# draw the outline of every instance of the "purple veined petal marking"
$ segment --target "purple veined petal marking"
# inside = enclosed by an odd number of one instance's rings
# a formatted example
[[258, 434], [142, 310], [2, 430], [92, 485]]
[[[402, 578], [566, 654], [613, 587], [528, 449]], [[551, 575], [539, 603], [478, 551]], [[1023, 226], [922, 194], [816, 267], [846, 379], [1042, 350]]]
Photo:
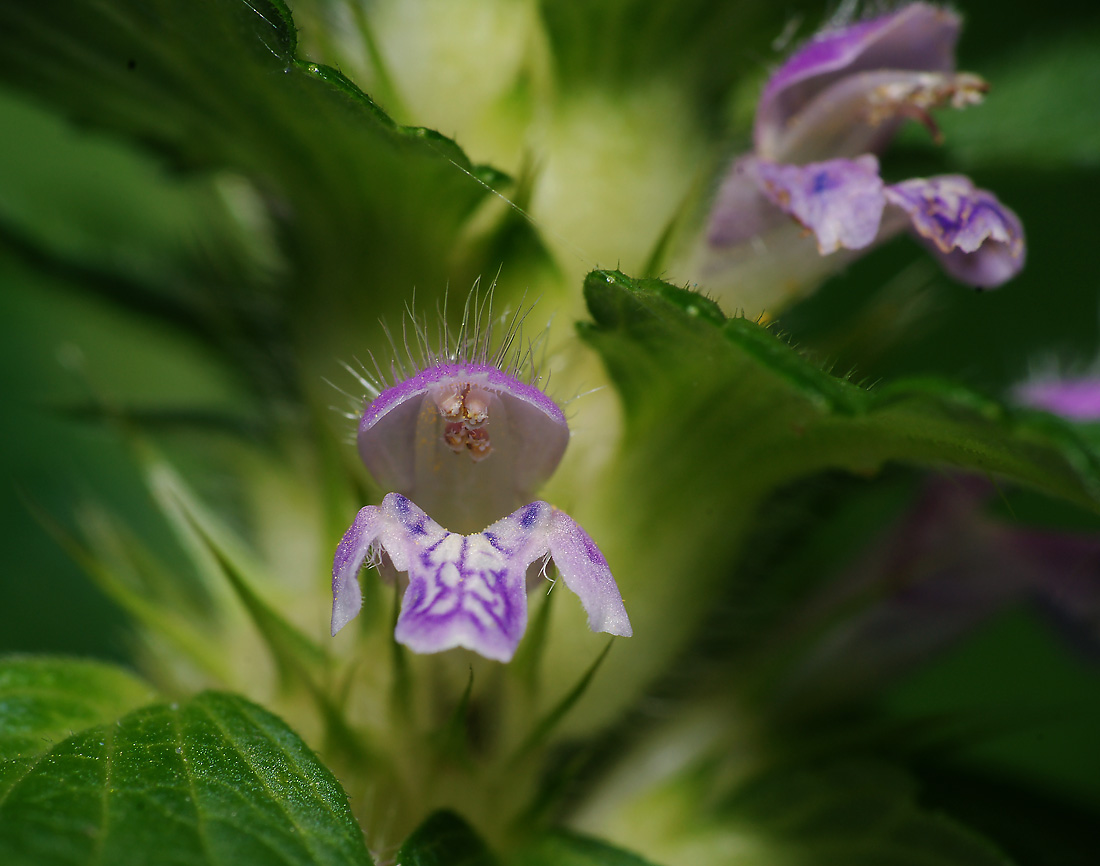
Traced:
[[1013, 277], [1022, 269], [1025, 259], [1025, 243], [1022, 225], [1017, 215], [990, 192], [976, 187], [966, 176], [947, 175], [930, 178], [912, 179], [886, 188], [885, 193], [888, 202], [908, 215], [912, 230], [938, 258], [946, 271], [954, 278], [966, 284], [981, 288], [995, 287]]
[[763, 192], [775, 205], [795, 219], [816, 236], [820, 254], [825, 255], [842, 248], [861, 249], [873, 243], [878, 233], [886, 201], [883, 194], [884, 185], [878, 173], [878, 161], [874, 156], [864, 155], [854, 160], [840, 159], [798, 166], [759, 162], [757, 170]]
[[754, 130], [756, 153], [767, 158], [780, 159], [782, 137], [791, 119], [838, 80], [870, 70], [906, 70], [947, 73], [953, 71], [955, 48], [961, 26], [959, 17], [948, 10], [918, 1], [889, 14], [845, 26], [826, 29], [797, 51], [771, 76], [758, 105]]
[[568, 588], [579, 596], [593, 630], [628, 637], [632, 631], [620, 594], [606, 561], [590, 537], [568, 516], [544, 502], [532, 502], [477, 534], [463, 535], [447, 531], [405, 497], [390, 492], [380, 505], [363, 508], [339, 545], [334, 561], [332, 631], [333, 636], [359, 611], [362, 603], [357, 576], [364, 563], [387, 554], [396, 570], [409, 575], [394, 638], [417, 653], [434, 653], [461, 646], [498, 661], [510, 661], [527, 626], [525, 579], [530, 564], [550, 556]]

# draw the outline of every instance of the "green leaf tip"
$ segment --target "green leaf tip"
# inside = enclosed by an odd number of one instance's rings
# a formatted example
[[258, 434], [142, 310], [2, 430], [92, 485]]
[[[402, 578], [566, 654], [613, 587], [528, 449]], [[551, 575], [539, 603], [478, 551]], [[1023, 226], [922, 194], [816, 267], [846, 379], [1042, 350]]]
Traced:
[[614, 846], [601, 840], [564, 830], [555, 830], [540, 836], [522, 850], [511, 862], [519, 866], [656, 866], [652, 862], [624, 849]]
[[585, 298], [591, 308], [594, 304], [601, 309], [603, 316], [624, 315], [629, 311], [635, 316], [660, 314], [660, 306], [652, 303], [653, 298], [658, 298], [688, 317], [701, 319], [719, 327], [728, 320], [716, 302], [696, 291], [677, 287], [655, 278], [632, 278], [617, 270], [596, 270], [589, 273], [585, 279], [584, 288]]
[[403, 843], [396, 860], [402, 866], [497, 866], [497, 861], [479, 836], [461, 817], [452, 811], [442, 810], [431, 814]]

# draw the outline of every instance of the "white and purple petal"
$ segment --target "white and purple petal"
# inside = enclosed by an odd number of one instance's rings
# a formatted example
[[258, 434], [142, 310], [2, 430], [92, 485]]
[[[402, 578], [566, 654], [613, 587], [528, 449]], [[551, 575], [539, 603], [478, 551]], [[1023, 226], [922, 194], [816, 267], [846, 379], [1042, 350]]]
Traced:
[[357, 577], [363, 563], [386, 553], [397, 571], [406, 573], [408, 578], [394, 637], [417, 653], [434, 653], [461, 646], [494, 660], [509, 661], [527, 627], [526, 576], [530, 565], [549, 556], [555, 562], [568, 588], [580, 597], [593, 630], [629, 637], [631, 630], [619, 590], [601, 553], [586, 533], [564, 513], [543, 502], [530, 503], [477, 534], [463, 535], [447, 531], [407, 498], [391, 492], [380, 505], [363, 508], [337, 550], [333, 571], [333, 635], [357, 613], [362, 602]]
[[792, 118], [840, 79], [873, 70], [903, 70], [947, 73], [954, 69], [954, 55], [961, 24], [959, 17], [949, 10], [918, 2], [900, 8], [890, 14], [823, 31], [791, 56], [771, 77], [762, 94], [757, 111], [754, 135], [757, 154], [771, 158], [782, 151], [781, 141]]
[[535, 490], [554, 472], [568, 444], [569, 432], [565, 417], [558, 405], [535, 385], [528, 384], [492, 365], [480, 363], [437, 363], [384, 391], [366, 407], [360, 422], [357, 437], [360, 456], [378, 485], [414, 499], [448, 526], [470, 532], [532, 500]]
[[841, 248], [861, 249], [873, 243], [878, 233], [886, 200], [883, 194], [884, 186], [878, 172], [878, 161], [874, 156], [865, 155], [853, 160], [839, 159], [798, 166], [759, 162], [757, 169], [762, 191], [776, 206], [816, 235], [819, 252], [824, 256]]
[[989, 87], [984, 80], [970, 73], [950, 73], [889, 69], [881, 69], [842, 77], [787, 121], [780, 136], [775, 136], [760, 154], [776, 162], [803, 163], [826, 158], [854, 157], [861, 154], [883, 152], [905, 119], [915, 120], [928, 128], [938, 140], [940, 134], [931, 112], [946, 106], [961, 108], [979, 103]]
[[946, 175], [937, 177], [912, 179], [886, 188], [885, 195], [890, 204], [904, 212], [914, 233], [936, 256], [947, 273], [961, 282], [981, 289], [999, 286], [1019, 273], [1025, 262], [1025, 243], [1022, 225], [1017, 215], [990, 192], [976, 187], [966, 176]]

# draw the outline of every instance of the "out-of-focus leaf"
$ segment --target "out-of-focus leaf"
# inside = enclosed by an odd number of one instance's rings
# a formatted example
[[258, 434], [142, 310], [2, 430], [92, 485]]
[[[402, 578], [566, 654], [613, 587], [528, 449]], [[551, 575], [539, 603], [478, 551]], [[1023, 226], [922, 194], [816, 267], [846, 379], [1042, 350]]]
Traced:
[[[716, 103], [745, 71], [759, 68], [763, 61], [779, 59], [780, 54], [762, 58], [756, 51], [745, 50], [745, 46], [770, 42], [785, 33], [788, 40], [799, 29], [804, 36], [821, 22], [821, 5], [799, 2], [780, 5], [765, 2], [713, 3], [706, 0], [657, 0], [544, 0], [540, 5], [560, 73], [569, 81], [626, 87], [633, 81], [656, 75], [686, 75], [692, 79], [691, 92], [713, 111]], [[809, 14], [799, 15], [801, 6]], [[730, 37], [737, 33], [736, 44]]]
[[[714, 304], [694, 293], [653, 280], [634, 280], [617, 272], [596, 271], [586, 279], [586, 295], [595, 324], [584, 328], [584, 337], [600, 353], [622, 397], [626, 421], [623, 453], [611, 481], [599, 487], [599, 517], [585, 522], [597, 537], [609, 537], [604, 550], [622, 580], [634, 630], [630, 671], [609, 660], [609, 677], [643, 677], [648, 664], [661, 665], [670, 646], [681, 644], [711, 607], [719, 579], [727, 581], [745, 531], [763, 497], [801, 478], [839, 469], [869, 477], [888, 463], [962, 467], [978, 473], [1003, 477], [1096, 510], [1100, 501], [1100, 460], [1071, 427], [1047, 416], [1012, 411], [995, 402], [945, 382], [913, 379], [867, 389], [824, 371], [766, 328], [741, 318], [726, 319]], [[669, 568], [690, 578], [669, 580]], [[600, 519], [609, 527], [601, 536]]]
[[977, 735], [966, 739], [952, 749], [951, 756], [973, 767], [1028, 780], [1037, 790], [1045, 790], [1086, 803], [1100, 804], [1100, 756], [1095, 747], [1095, 732], [1100, 726], [1100, 692], [1096, 667], [1078, 654], [1033, 611], [1012, 608], [975, 633], [951, 654], [933, 661], [883, 692], [879, 703], [892, 719], [964, 718], [976, 720]]
[[[318, 322], [346, 324], [349, 329], [374, 322], [392, 296], [395, 309], [414, 284], [427, 293], [442, 291], [449, 277], [457, 286], [468, 282], [447, 265], [458, 234], [491, 185], [505, 181], [499, 173], [472, 165], [453, 141], [429, 130], [398, 126], [348, 79], [335, 70], [298, 58], [295, 25], [280, 0], [199, 0], [188, 4], [128, 1], [109, 3], [47, 1], [33, 4], [5, 4], [0, 11], [0, 81], [40, 98], [74, 119], [148, 144], [181, 169], [229, 169], [249, 177], [265, 195], [280, 223], [285, 247], [301, 282], [290, 296], [287, 320], [293, 328], [306, 329]], [[339, 354], [339, 334], [333, 329], [326, 351]], [[368, 278], [372, 287], [395, 286], [394, 292], [363, 290]]]
[[74, 866], [90, 863], [214, 866], [218, 864], [364, 866], [371, 861], [342, 789], [309, 748], [278, 718], [237, 696], [207, 692], [181, 705], [152, 705], [131, 713], [113, 723], [81, 731], [38, 755], [0, 764], [0, 861], [11, 866]]
[[1013, 776], [983, 772], [972, 767], [951, 765], [921, 766], [919, 773], [923, 798], [992, 838], [1012, 857], [1022, 863], [1038, 866], [1092, 866], [1096, 858], [1096, 827], [1100, 821], [1100, 805], [1089, 806], [1035, 787]]
[[455, 813], [448, 811], [439, 811], [430, 816], [405, 840], [395, 861], [406, 866], [494, 866], [497, 862], [485, 844], [469, 825]]
[[763, 841], [769, 854], [765, 862], [780, 862], [794, 866], [839, 863], [861, 866], [1006, 866], [1011, 862], [984, 839], [942, 815], [924, 811], [916, 804], [914, 787], [906, 775], [887, 766], [860, 763], [831, 765], [817, 770], [777, 771], [746, 785], [725, 806], [735, 826], [743, 827], [747, 837]]
[[[1004, 477], [1097, 510], [1100, 506], [1100, 458], [1070, 426], [1048, 416], [1014, 410], [945, 381], [911, 379], [867, 389], [823, 370], [766, 328], [743, 318], [725, 319], [715, 306], [698, 295], [654, 280], [633, 280], [617, 272], [596, 271], [586, 280], [586, 295], [597, 325], [585, 329], [586, 338], [599, 350], [623, 395], [630, 436], [656, 468], [654, 482], [676, 483], [655, 455], [672, 454], [679, 468], [694, 463], [693, 479], [709, 474], [725, 485], [762, 491], [823, 469], [841, 468], [860, 474], [874, 473], [887, 461], [956, 466]], [[719, 466], [738, 471], [714, 472]]]
[[540, 836], [510, 860], [516, 866], [654, 866], [651, 862], [629, 852], [596, 839], [569, 832], [557, 831]]
[[952, 155], [968, 166], [998, 163], [1042, 169], [1073, 167], [1100, 167], [1100, 124], [1095, 123], [1095, 115], [1085, 109], [1100, 88], [1100, 66], [1094, 61], [1100, 49], [1100, 27], [1093, 26], [1020, 46], [1000, 63], [981, 70], [993, 87], [980, 111], [944, 114], [941, 125]]
[[91, 726], [113, 721], [125, 713], [154, 699], [154, 693], [149, 686], [120, 668], [97, 662], [47, 657], [8, 657], [0, 661], [0, 761], [41, 752], [74, 732]]

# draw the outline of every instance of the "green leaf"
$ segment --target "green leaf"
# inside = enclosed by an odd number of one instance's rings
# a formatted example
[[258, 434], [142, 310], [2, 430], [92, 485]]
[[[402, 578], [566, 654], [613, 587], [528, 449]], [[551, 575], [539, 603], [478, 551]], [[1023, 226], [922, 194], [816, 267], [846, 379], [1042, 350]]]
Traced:
[[778, 771], [747, 784], [726, 805], [725, 812], [746, 835], [764, 843], [768, 855], [765, 862], [780, 862], [794, 866], [813, 866], [823, 863], [843, 863], [849, 866], [1008, 866], [1009, 860], [982, 838], [943, 816], [922, 810], [916, 805], [914, 788], [906, 775], [888, 766], [866, 763], [828, 765], [820, 769]]
[[92, 661], [44, 657], [11, 657], [0, 660], [0, 760], [36, 754], [75, 731], [114, 720], [126, 712], [153, 700], [155, 694], [148, 685], [120, 668]]
[[403, 866], [493, 866], [497, 862], [485, 844], [461, 817], [450, 811], [437, 811], [430, 816], [404, 842], [395, 861]]
[[814, 472], [840, 468], [866, 475], [889, 461], [945, 465], [1002, 476], [1095, 510], [1100, 507], [1100, 458], [1070, 426], [1043, 414], [1016, 411], [945, 381], [910, 379], [868, 389], [826, 372], [765, 327], [742, 318], [724, 319], [714, 306], [696, 294], [653, 280], [633, 280], [618, 272], [596, 271], [587, 277], [585, 291], [597, 326], [585, 330], [586, 337], [601, 353], [624, 398], [632, 436], [643, 439], [651, 459], [656, 450], [674, 454], [678, 466], [693, 462], [698, 473], [723, 466], [735, 471], [721, 474], [722, 484], [763, 491]]
[[207, 692], [186, 703], [144, 707], [110, 724], [81, 731], [35, 758], [0, 764], [0, 861], [11, 866], [61, 866], [98, 862], [121, 866], [150, 863], [198, 866], [288, 864], [369, 864], [371, 860], [340, 785], [306, 745], [280, 719], [237, 696]]
[[[1100, 502], [1100, 460], [1086, 442], [1067, 424], [1049, 416], [1014, 410], [943, 381], [904, 380], [869, 388], [827, 373], [766, 327], [740, 318], [727, 319], [714, 304], [697, 294], [654, 280], [636, 280], [614, 271], [595, 271], [586, 278], [585, 295], [595, 323], [582, 328], [582, 336], [599, 352], [622, 398], [626, 427], [621, 455], [606, 482], [594, 486], [585, 525], [600, 544], [622, 583], [634, 629], [629, 666], [610, 658], [607, 676], [617, 684], [616, 695], [634, 694], [694, 637], [696, 628], [711, 611], [718, 591], [731, 592], [731, 580], [745, 575], [733, 569], [762, 501], [787, 485], [834, 469], [871, 477], [889, 463], [954, 468], [1008, 479], [1095, 510]], [[609, 700], [603, 708], [609, 717], [622, 708]]]
[[[370, 327], [387, 308], [396, 313], [414, 285], [427, 303], [447, 285], [471, 285], [474, 276], [499, 265], [471, 261], [469, 274], [454, 268], [450, 257], [462, 230], [491, 187], [508, 181], [501, 173], [473, 164], [453, 141], [427, 129], [398, 126], [343, 74], [298, 56], [295, 23], [279, 0], [197, 0], [187, 3], [133, 0], [105, 3], [45, 0], [34, 4], [4, 4], [0, 10], [0, 81], [43, 100], [73, 119], [153, 147], [174, 166], [189, 170], [237, 172], [251, 180], [268, 201], [297, 280], [282, 322], [298, 333], [326, 327], [325, 358], [352, 357], [362, 344], [364, 321]], [[364, 290], [367, 275], [373, 287], [393, 287], [394, 291]]]
[[632, 853], [610, 845], [602, 841], [566, 831], [555, 831], [541, 836], [523, 849], [512, 861], [517, 866], [652, 866], [651, 862]]

